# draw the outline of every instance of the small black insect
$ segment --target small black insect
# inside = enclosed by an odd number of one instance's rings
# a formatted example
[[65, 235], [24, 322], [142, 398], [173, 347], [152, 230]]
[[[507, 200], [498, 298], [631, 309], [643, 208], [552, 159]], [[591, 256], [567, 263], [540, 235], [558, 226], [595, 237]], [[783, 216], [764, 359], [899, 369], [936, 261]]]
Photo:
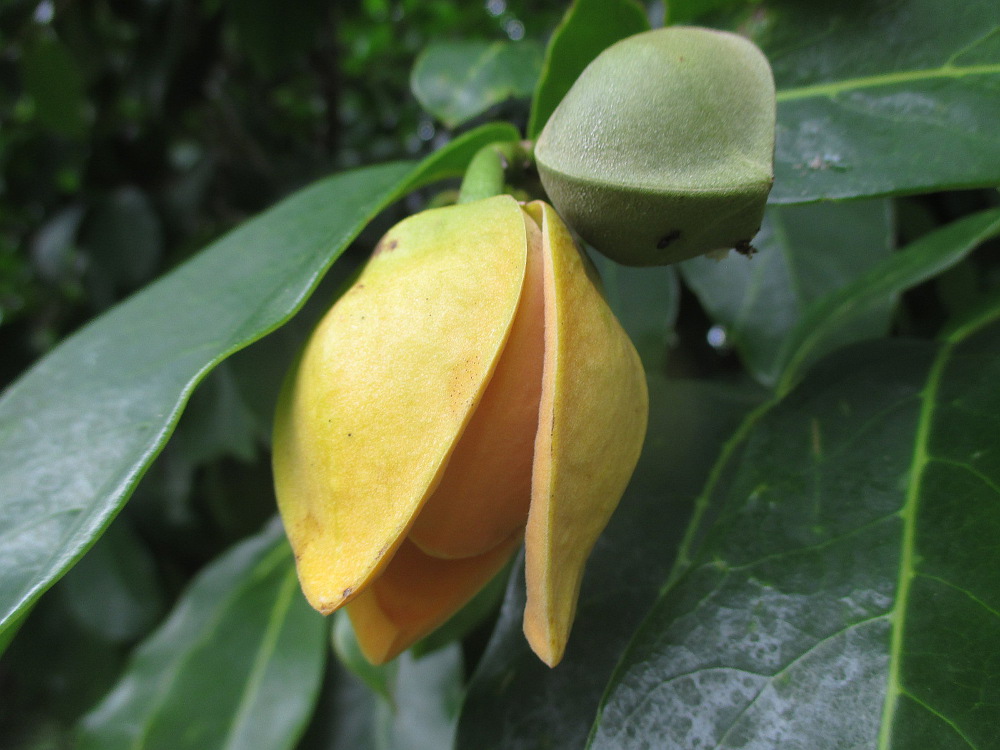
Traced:
[[734, 248], [737, 252], [749, 258], [758, 252], [756, 248], [752, 246], [748, 239], [743, 239], [735, 243]]

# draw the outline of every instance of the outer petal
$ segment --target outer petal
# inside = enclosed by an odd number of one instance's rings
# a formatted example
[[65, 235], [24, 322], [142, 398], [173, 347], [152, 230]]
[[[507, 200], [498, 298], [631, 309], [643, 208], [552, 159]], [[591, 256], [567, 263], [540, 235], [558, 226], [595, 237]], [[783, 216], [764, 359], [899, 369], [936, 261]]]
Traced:
[[495, 367], [516, 312], [526, 264], [525, 226], [519, 205], [507, 195], [475, 203], [422, 212], [398, 224], [383, 239], [358, 281], [333, 307], [315, 331], [283, 388], [276, 415], [273, 463], [278, 504], [295, 554], [302, 589], [313, 607], [328, 614], [358, 593], [389, 561], [440, 476]]
[[482, 555], [454, 560], [436, 558], [425, 554], [409, 540], [405, 541], [381, 576], [347, 606], [359, 644], [367, 659], [374, 664], [382, 664], [394, 658], [442, 624], [463, 606], [501, 570], [521, 542], [522, 534], [519, 530], [508, 539]]
[[524, 215], [528, 239], [527, 269], [517, 314], [504, 350], [486, 390], [452, 455], [441, 482], [423, 507], [408, 537], [429, 555], [446, 558], [458, 558], [482, 554], [524, 528], [529, 508], [535, 434], [537, 430], [544, 352], [544, 320], [543, 271], [541, 231], [532, 219]]
[[543, 384], [533, 472], [532, 497], [526, 536], [527, 599], [523, 629], [532, 648], [551, 667], [561, 660], [572, 623], [586, 559], [617, 505], [635, 467], [645, 434], [648, 411], [648, 397], [642, 364], [632, 344], [607, 305], [591, 274], [592, 270], [553, 208], [537, 201], [526, 208], [542, 227], [545, 288], [545, 355]]

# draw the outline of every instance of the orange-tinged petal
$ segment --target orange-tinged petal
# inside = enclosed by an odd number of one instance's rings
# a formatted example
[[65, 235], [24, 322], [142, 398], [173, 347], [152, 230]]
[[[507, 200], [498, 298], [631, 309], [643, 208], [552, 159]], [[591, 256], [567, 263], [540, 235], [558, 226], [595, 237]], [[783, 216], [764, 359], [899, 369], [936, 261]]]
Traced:
[[551, 667], [561, 660], [572, 624], [586, 559], [617, 505], [636, 465], [646, 430], [648, 397], [641, 360], [592, 279], [592, 270], [553, 208], [537, 201], [526, 208], [542, 228], [545, 289], [545, 359], [541, 403], [535, 451], [532, 497], [525, 540], [527, 597], [523, 628], [532, 650]]
[[352, 621], [358, 642], [366, 658], [373, 664], [381, 664], [391, 660], [442, 624], [463, 606], [502, 569], [520, 543], [523, 534], [519, 531], [483, 555], [455, 560], [447, 560], [428, 556], [407, 538], [399, 548], [394, 558], [381, 575], [365, 591], [350, 602], [346, 609]]
[[307, 599], [319, 611], [329, 613], [359, 593], [391, 559], [421, 507], [438, 482], [450, 454], [483, 393], [507, 339], [516, 311], [526, 268], [525, 225], [519, 205], [507, 195], [474, 203], [426, 211], [401, 222], [385, 236], [355, 285], [334, 305], [312, 336], [282, 389], [275, 421], [273, 466], [279, 507], [295, 554], [300, 581]]
[[421, 511], [408, 537], [427, 553], [438, 557], [457, 558], [481, 554], [501, 543], [525, 525], [531, 496], [531, 474], [541, 388], [544, 339], [544, 315], [540, 229], [531, 218], [524, 216], [528, 239], [528, 259], [524, 285], [518, 310], [510, 335], [497, 366], [483, 396], [453, 453], [440, 483]]

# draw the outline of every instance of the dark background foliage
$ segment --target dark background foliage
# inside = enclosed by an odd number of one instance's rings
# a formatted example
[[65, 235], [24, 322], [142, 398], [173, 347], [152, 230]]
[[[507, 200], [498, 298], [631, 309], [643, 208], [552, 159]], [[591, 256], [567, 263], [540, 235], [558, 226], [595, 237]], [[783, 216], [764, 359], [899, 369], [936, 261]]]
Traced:
[[[496, 0], [484, 4], [418, 0], [367, 0], [360, 2], [225, 0], [8, 0], [0, 11], [0, 389], [83, 323], [189, 257], [208, 242], [297, 188], [342, 168], [425, 155], [454, 135], [422, 109], [410, 92], [410, 72], [417, 54], [433, 39], [545, 40], [565, 10], [564, 3]], [[191, 575], [228, 545], [256, 530], [274, 511], [266, 449], [271, 406], [259, 386], [267, 353], [225, 366], [199, 389], [170, 446], [161, 454], [98, 556], [128, 564], [136, 576], [87, 593], [87, 572], [62, 582], [39, 607], [0, 665], [0, 746], [62, 747], [66, 729], [112, 685], [129, 648], [161, 618]], [[514, 101], [496, 106], [479, 120], [506, 118], [524, 126], [528, 102]], [[351, 254], [360, 260], [393, 217], [388, 216], [364, 233]], [[110, 591], [121, 593], [103, 615], [90, 607]], [[306, 326], [301, 324], [283, 340], [292, 348]], [[343, 278], [353, 263], [347, 262], [334, 275]]]

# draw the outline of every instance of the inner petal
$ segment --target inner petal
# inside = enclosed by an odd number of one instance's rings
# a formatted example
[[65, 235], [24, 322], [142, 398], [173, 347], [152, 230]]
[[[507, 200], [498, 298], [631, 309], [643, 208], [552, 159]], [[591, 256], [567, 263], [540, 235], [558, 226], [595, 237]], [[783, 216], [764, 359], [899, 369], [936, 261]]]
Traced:
[[425, 552], [436, 557], [457, 558], [478, 555], [498, 545], [526, 523], [531, 494], [531, 475], [541, 387], [544, 352], [544, 310], [540, 228], [534, 221], [525, 215], [528, 250], [526, 270], [519, 306], [507, 341], [492, 377], [476, 410], [452, 453], [439, 485], [423, 507], [409, 533], [409, 538]]
[[405, 540], [383, 574], [346, 606], [363, 653], [374, 664], [382, 664], [392, 659], [442, 624], [463, 606], [501, 570], [521, 542], [521, 531], [512, 536], [483, 555], [457, 560], [445, 560], [425, 555], [410, 540]]

